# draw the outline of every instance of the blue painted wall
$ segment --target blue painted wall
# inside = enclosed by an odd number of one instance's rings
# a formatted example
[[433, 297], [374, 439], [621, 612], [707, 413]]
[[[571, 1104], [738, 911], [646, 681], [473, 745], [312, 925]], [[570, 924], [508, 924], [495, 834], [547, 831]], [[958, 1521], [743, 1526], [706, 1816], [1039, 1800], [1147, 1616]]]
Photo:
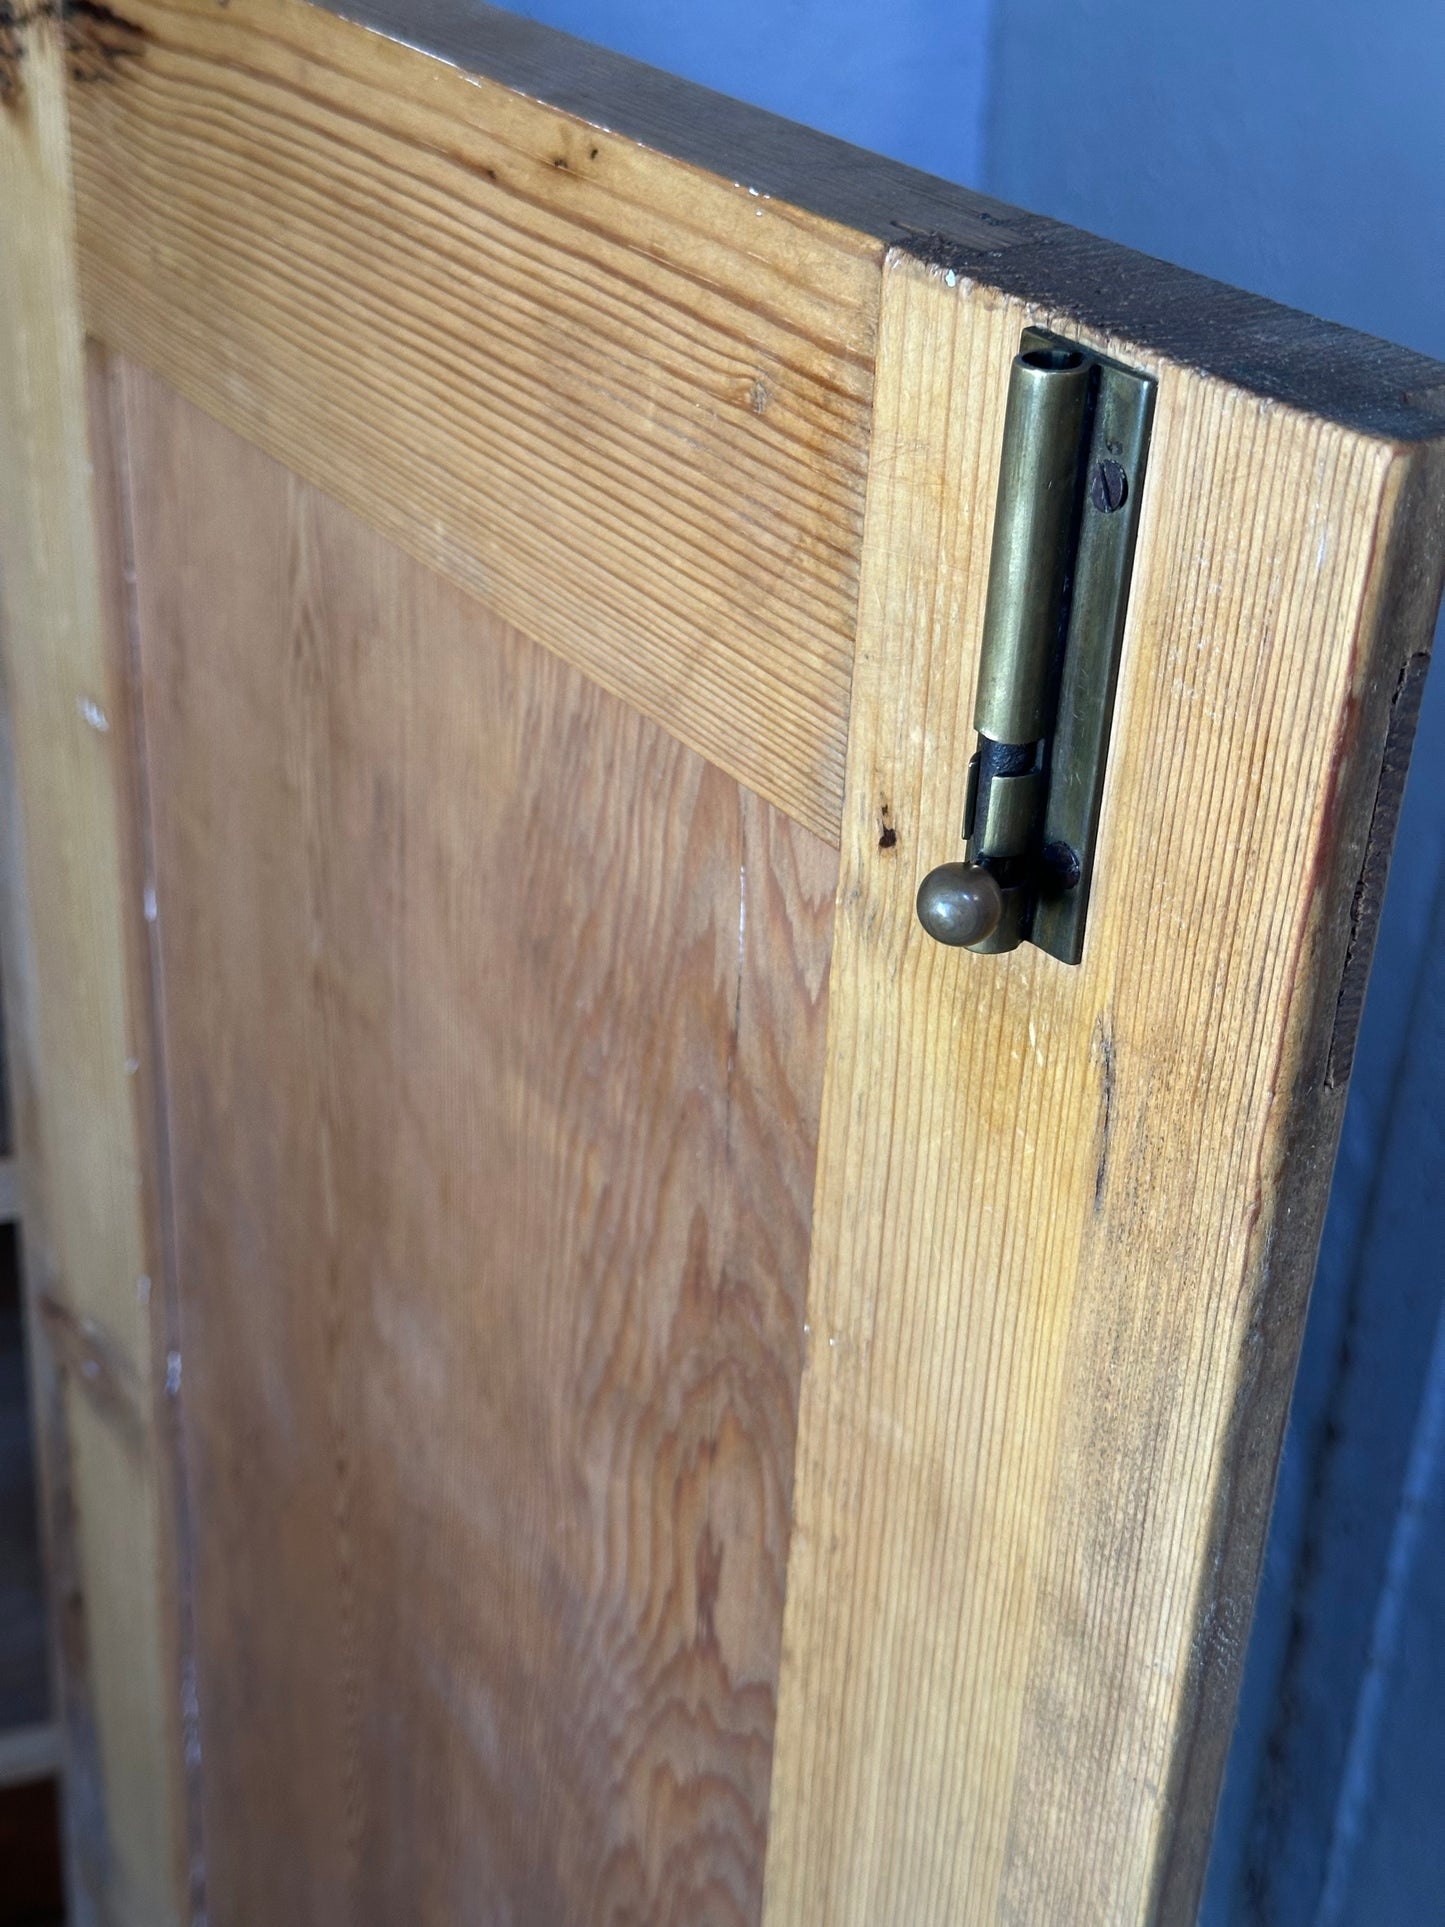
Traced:
[[1432, 0], [1211, 0], [1000, 0], [989, 90], [986, 169], [989, 186], [1032, 207], [1304, 308], [1439, 354], [1445, 333], [1440, 241], [1445, 232], [1445, 12]]
[[[1445, 0], [952, 0], [525, 0], [516, 10], [910, 162], [1296, 305], [1445, 356]], [[1429, 1927], [1445, 1919], [1445, 1024], [1445, 669], [1429, 690], [1385, 912], [1303, 1357], [1203, 1917], [1209, 1927]]]

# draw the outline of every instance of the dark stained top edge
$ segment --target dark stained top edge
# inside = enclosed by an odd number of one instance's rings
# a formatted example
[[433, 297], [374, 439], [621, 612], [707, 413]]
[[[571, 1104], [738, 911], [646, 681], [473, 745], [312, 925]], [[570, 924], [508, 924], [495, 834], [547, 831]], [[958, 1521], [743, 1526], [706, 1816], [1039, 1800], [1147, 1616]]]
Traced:
[[1362, 432], [1404, 442], [1445, 437], [1445, 362], [1283, 306], [1049, 219], [1020, 210], [477, 0], [336, 0], [331, 10], [371, 30], [573, 115], [929, 261], [1264, 396]]

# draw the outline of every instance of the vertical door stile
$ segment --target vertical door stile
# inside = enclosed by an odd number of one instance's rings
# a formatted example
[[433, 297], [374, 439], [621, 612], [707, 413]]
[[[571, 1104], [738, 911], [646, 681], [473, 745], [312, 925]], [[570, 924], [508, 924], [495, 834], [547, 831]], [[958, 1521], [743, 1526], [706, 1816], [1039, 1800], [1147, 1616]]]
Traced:
[[[886, 261], [814, 1222], [765, 1906], [766, 1925], [1191, 1920], [1197, 1902], [1344, 1095], [1328, 1069], [1348, 956], [1373, 940], [1351, 926], [1395, 700], [1429, 639], [1440, 591], [1441, 449], [1321, 421], [897, 251]], [[914, 892], [941, 853], [959, 845], [1008, 369], [1028, 325], [1057, 326], [1159, 379], [1084, 955], [1074, 968], [1030, 947], [983, 956], [933, 943], [914, 915]]]
[[77, 1919], [157, 1927], [183, 1919], [188, 1875], [166, 1397], [166, 1316], [159, 1250], [144, 917], [124, 643], [124, 586], [102, 376], [90, 391], [76, 277], [64, 32], [51, 9], [4, 28], [0, 140], [0, 647], [3, 651], [5, 755], [5, 1003], [24, 1199], [25, 1263], [56, 1666], [61, 1692], [71, 1903]]

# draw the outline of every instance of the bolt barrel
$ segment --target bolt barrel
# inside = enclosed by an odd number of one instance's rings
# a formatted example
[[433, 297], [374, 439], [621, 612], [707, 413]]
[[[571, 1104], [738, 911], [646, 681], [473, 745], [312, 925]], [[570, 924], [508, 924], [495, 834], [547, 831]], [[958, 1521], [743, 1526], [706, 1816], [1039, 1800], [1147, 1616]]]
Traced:
[[1016, 356], [1010, 376], [974, 723], [977, 732], [1002, 744], [1035, 743], [1048, 733], [1068, 564], [1070, 531], [1075, 517], [1091, 367], [1081, 352], [1065, 349], [1036, 349]]

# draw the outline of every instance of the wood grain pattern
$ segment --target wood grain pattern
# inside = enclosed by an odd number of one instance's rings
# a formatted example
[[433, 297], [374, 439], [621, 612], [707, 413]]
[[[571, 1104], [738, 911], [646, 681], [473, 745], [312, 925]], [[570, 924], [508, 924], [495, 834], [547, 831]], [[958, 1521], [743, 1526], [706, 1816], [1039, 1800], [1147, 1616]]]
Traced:
[[76, 1915], [132, 1927], [165, 1927], [182, 1913], [186, 1832], [179, 1743], [180, 1689], [161, 1389], [165, 1332], [156, 1229], [157, 1197], [147, 1094], [149, 1040], [140, 880], [134, 835], [119, 563], [92, 480], [91, 455], [107, 470], [106, 420], [93, 452], [76, 278], [62, 45], [54, 22], [39, 11], [7, 28], [0, 102], [0, 626], [4, 689], [4, 968], [8, 1066], [14, 1097], [50, 1587], [63, 1680], [71, 1891]]
[[758, 1917], [836, 860], [835, 854], [136, 370], [126, 377], [181, 1297], [183, 1434], [194, 1492], [204, 1825], [212, 1922], [738, 1923]]
[[[76, 237], [55, 25], [42, 17], [0, 31], [4, 151], [0, 540], [23, 860], [7, 921], [52, 1400], [52, 1508], [77, 1559], [70, 1681], [95, 1679], [78, 1829], [93, 1906], [125, 1923], [173, 1918], [190, 1849], [179, 1760], [200, 1775], [193, 1906], [217, 1921], [735, 1922], [775, 1926], [1187, 1920], [1197, 1892], [1348, 1059], [1391, 782], [1386, 723], [1440, 585], [1439, 368], [580, 53], [464, 0], [354, 0], [377, 30], [289, 0], [128, 0], [66, 11]], [[1160, 372], [1160, 405], [1088, 953], [1082, 968], [943, 955], [914, 926], [916, 881], [956, 845], [1007, 361], [1026, 318], [1057, 322]], [[141, 875], [125, 789], [145, 753], [164, 1116], [150, 1116]], [[801, 1305], [840, 820], [843, 850], [808, 1326]], [[160, 1384], [179, 1392], [196, 1566], [157, 1458]], [[94, 383], [98, 505], [88, 471], [77, 310], [133, 366]], [[175, 1202], [167, 1290], [153, 1295], [159, 1138]], [[804, 1372], [795, 1533], [788, 1552], [796, 1387]], [[125, 658], [134, 644], [146, 727], [132, 732]]]
[[760, 194], [893, 245], [903, 233], [928, 234], [941, 230], [994, 256], [1025, 243], [1041, 229], [1056, 226], [986, 196], [575, 37], [483, 0], [344, 0], [331, 11], [470, 73], [484, 75], [516, 93], [553, 105], [591, 126], [613, 129], [648, 149], [725, 180], [740, 180]]
[[1123, 334], [1253, 391], [1381, 435], [1428, 437], [1439, 366], [909, 170], [471, 0], [352, 0], [356, 21], [292, 0], [125, 0], [68, 16], [82, 285], [88, 326], [501, 613], [830, 842], [839, 837], [881, 256], [898, 239], [935, 264], [1053, 306], [1075, 324]]
[[[1258, 400], [1124, 341], [1097, 344], [1158, 372], [1159, 394], [1086, 954], [1072, 970], [1031, 949], [987, 960], [933, 946], [911, 913], [918, 880], [956, 847], [1008, 365], [1025, 322], [1055, 317], [901, 255], [886, 267], [872, 462], [802, 1395], [765, 1915], [770, 1924], [1186, 1921], [1196, 1904], [1340, 1110], [1326, 1064], [1392, 699], [1410, 653], [1426, 646], [1439, 595], [1445, 477], [1439, 445], [1409, 449]], [[883, 806], [898, 840], [879, 848]]]
[[855, 616], [879, 243], [684, 165], [294, 0], [126, 0], [127, 42], [95, 85], [77, 77], [72, 99], [85, 312], [93, 333], [157, 370], [202, 405], [820, 835], [836, 839]]

